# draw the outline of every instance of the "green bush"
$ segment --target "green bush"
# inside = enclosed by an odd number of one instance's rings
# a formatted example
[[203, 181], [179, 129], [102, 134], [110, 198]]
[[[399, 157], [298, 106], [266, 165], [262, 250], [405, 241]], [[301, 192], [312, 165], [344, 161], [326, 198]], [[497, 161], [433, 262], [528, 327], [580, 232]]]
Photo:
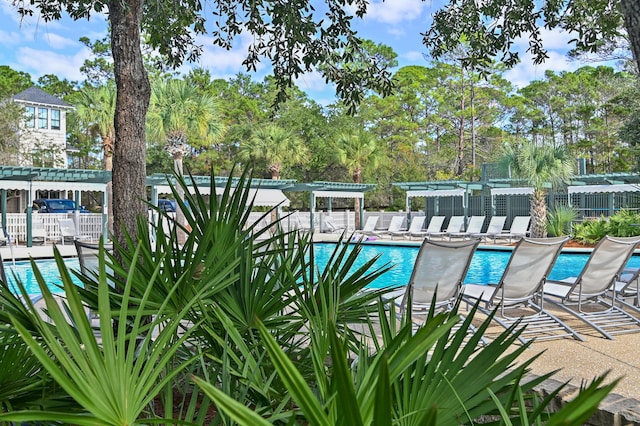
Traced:
[[[312, 244], [307, 235], [270, 228], [258, 229], [248, 221], [249, 176], [243, 175], [234, 189], [229, 185], [222, 196], [208, 199], [190, 194], [184, 179], [178, 177], [190, 209], [174, 192], [189, 226], [175, 225], [166, 236], [158, 225], [154, 236], [143, 221], [127, 244], [115, 247], [117, 256], [101, 251], [98, 274], [82, 277], [83, 286], [75, 286], [59, 252], [56, 256], [67, 300], [61, 308], [33, 264], [48, 309], [46, 321], [29, 301], [24, 307], [4, 283], [0, 288], [0, 335], [10, 330], [19, 333], [21, 351], [28, 347], [48, 382], [53, 381], [66, 394], [59, 406], [9, 401], [16, 408], [0, 414], [0, 422], [56, 422], [81, 425], [194, 424], [298, 424], [321, 425], [469, 424], [481, 417], [503, 418], [503, 424], [583, 424], [617, 382], [604, 386], [600, 377], [560, 411], [550, 414], [548, 408], [562, 386], [545, 397], [534, 396], [531, 389], [550, 375], [525, 381], [529, 361], [518, 362], [518, 358], [531, 344], [513, 347], [521, 331], [515, 325], [484, 346], [479, 344], [492, 317], [472, 331], [473, 309], [463, 321], [456, 310], [432, 315], [416, 331], [409, 312], [401, 317], [382, 297], [386, 290], [367, 290], [366, 286], [390, 268], [390, 264], [374, 270], [374, 258], [355, 271], [352, 267], [363, 246], [338, 243], [327, 265], [315, 265]], [[86, 306], [99, 313], [99, 334], [95, 333], [86, 312]], [[32, 381], [6, 384], [17, 391], [31, 389]], [[185, 242], [179, 244], [179, 233], [188, 229]], [[18, 376], [33, 375], [33, 367]], [[118, 283], [122, 291], [115, 291], [112, 284]]]
[[563, 205], [558, 205], [551, 211], [549, 213], [547, 217], [547, 231], [550, 236], [558, 236], [571, 235], [572, 231], [573, 223], [577, 217], [577, 210], [571, 206]]
[[621, 210], [609, 218], [602, 217], [595, 220], [587, 220], [574, 226], [574, 238], [585, 243], [596, 243], [606, 235], [620, 237], [627, 237], [640, 235], [640, 214], [626, 210]]

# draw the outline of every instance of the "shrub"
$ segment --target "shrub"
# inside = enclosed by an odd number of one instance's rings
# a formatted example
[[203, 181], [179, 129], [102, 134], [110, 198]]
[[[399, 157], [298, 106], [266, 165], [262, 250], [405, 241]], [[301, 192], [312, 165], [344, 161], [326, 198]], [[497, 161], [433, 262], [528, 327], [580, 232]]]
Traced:
[[564, 205], [558, 205], [547, 215], [547, 231], [550, 236], [558, 236], [571, 235], [572, 231], [573, 223], [577, 217], [577, 211], [572, 206]]
[[617, 237], [626, 237], [640, 235], [640, 214], [626, 210], [621, 210], [609, 218], [602, 217], [595, 220], [587, 220], [574, 226], [574, 238], [585, 243], [596, 243], [606, 235]]
[[[551, 415], [547, 409], [562, 386], [543, 399], [532, 395], [532, 388], [552, 374], [524, 381], [531, 360], [519, 363], [516, 358], [531, 345], [512, 347], [521, 332], [515, 325], [484, 346], [478, 345], [492, 317], [470, 334], [474, 308], [463, 321], [456, 310], [432, 315], [415, 331], [410, 312], [401, 318], [381, 297], [386, 290], [362, 290], [390, 266], [373, 269], [374, 258], [358, 269], [351, 268], [362, 246], [338, 243], [327, 266], [315, 265], [310, 238], [295, 232], [269, 234], [270, 228], [257, 229], [249, 222], [249, 179], [244, 174], [234, 189], [229, 183], [223, 195], [205, 200], [198, 194], [190, 195], [184, 179], [178, 177], [190, 209], [177, 197], [190, 229], [184, 244], [179, 244], [175, 225], [166, 236], [159, 226], [153, 239], [143, 221], [126, 245], [114, 247], [120, 260], [101, 249], [98, 274], [83, 277], [83, 287], [75, 286], [60, 254], [55, 253], [66, 294], [66, 305], [59, 307], [34, 265], [48, 310], [48, 322], [28, 301], [26, 307], [10, 294], [6, 285], [0, 286], [0, 321], [15, 329], [43, 368], [68, 395], [68, 406], [33, 408], [32, 403], [0, 415], [0, 422], [55, 421], [80, 425], [167, 424], [307, 424], [318, 425], [469, 424], [486, 415], [503, 417], [505, 424], [583, 424], [614, 385], [598, 379], [563, 409]], [[99, 313], [100, 335], [95, 335], [85, 311], [87, 305]], [[121, 285], [121, 294], [109, 286], [115, 281]]]

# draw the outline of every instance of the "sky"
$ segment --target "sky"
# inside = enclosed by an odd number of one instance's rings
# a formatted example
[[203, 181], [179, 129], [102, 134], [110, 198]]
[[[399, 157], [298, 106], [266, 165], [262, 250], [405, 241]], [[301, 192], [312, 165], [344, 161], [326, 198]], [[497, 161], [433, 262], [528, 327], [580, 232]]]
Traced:
[[[34, 83], [42, 75], [51, 74], [74, 81], [83, 80], [80, 68], [84, 60], [91, 57], [91, 51], [77, 40], [84, 36], [94, 40], [104, 37], [108, 31], [105, 16], [97, 16], [89, 20], [74, 21], [65, 16], [61, 21], [45, 22], [37, 17], [28, 17], [21, 20], [10, 0], [0, 0], [0, 65], [7, 65], [15, 70], [29, 73]], [[366, 16], [362, 19], [354, 19], [354, 26], [360, 36], [392, 47], [398, 55], [399, 67], [410, 65], [429, 65], [420, 33], [426, 31], [431, 21], [431, 16], [437, 9], [433, 1], [413, 0], [370, 0], [370, 5]], [[516, 41], [522, 59], [521, 63], [506, 73], [505, 77], [518, 87], [522, 87], [532, 80], [543, 79], [546, 70], [560, 71], [572, 71], [584, 65], [568, 59], [565, 54], [569, 47], [570, 36], [565, 33], [547, 31], [543, 34], [549, 57], [542, 65], [534, 66], [529, 55], [525, 53], [527, 45], [526, 40]], [[204, 52], [198, 63], [183, 66], [181, 71], [186, 73], [190, 67], [199, 66], [208, 69], [214, 78], [229, 78], [240, 72], [248, 72], [242, 64], [251, 38], [242, 34], [236, 41], [236, 46], [230, 51], [215, 47], [204, 36], [198, 40], [204, 47]], [[335, 100], [333, 88], [326, 85], [318, 73], [310, 73], [297, 80], [297, 85], [312, 98], [322, 104], [329, 104]], [[258, 68], [257, 74], [253, 74], [255, 80], [260, 80], [270, 71], [267, 63]]]

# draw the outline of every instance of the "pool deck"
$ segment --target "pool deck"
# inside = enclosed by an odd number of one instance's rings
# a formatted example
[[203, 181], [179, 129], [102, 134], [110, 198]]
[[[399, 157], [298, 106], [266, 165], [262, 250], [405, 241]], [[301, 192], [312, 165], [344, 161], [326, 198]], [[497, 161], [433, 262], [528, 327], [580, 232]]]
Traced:
[[[577, 387], [608, 371], [609, 381], [620, 377], [620, 381], [613, 392], [621, 397], [609, 397], [619, 405], [624, 400], [625, 409], [637, 414], [638, 424], [640, 424], [640, 326], [637, 333], [618, 335], [615, 340], [606, 340], [595, 330], [564, 312], [555, 310], [547, 304], [546, 306], [564, 320], [585, 338], [584, 343], [570, 338], [532, 343], [532, 348], [525, 353], [525, 357], [531, 357], [542, 353], [532, 365], [532, 373], [539, 375], [555, 370], [559, 370], [552, 378], [564, 383], [565, 381]], [[0, 253], [4, 260], [30, 258], [49, 258], [53, 256], [53, 246], [47, 245], [28, 248], [23, 246], [11, 248], [4, 246], [0, 248]], [[322, 234], [316, 233], [313, 241], [338, 241], [340, 234]], [[418, 245], [420, 241], [378, 239], [376, 242], [385, 244], [390, 243], [404, 245]], [[57, 245], [63, 256], [76, 256], [75, 247], [71, 245]], [[501, 331], [500, 327], [496, 326], [494, 331]]]

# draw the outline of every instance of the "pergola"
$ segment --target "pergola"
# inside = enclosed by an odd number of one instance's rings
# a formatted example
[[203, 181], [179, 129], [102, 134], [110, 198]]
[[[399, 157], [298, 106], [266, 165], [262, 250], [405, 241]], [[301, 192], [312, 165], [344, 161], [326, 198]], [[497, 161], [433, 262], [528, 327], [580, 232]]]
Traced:
[[27, 245], [32, 246], [32, 204], [37, 190], [73, 191], [77, 210], [80, 205], [80, 191], [98, 191], [104, 193], [102, 206], [103, 216], [103, 236], [107, 238], [107, 228], [106, 189], [107, 183], [111, 181], [111, 172], [100, 170], [66, 169], [10, 166], [0, 166], [0, 208], [2, 212], [2, 226], [6, 228], [7, 220], [7, 191], [12, 190], [25, 191], [26, 195], [27, 230]]
[[[290, 206], [290, 200], [283, 194], [283, 189], [291, 187], [295, 182], [294, 180], [251, 179], [250, 183], [249, 200], [252, 200], [254, 206], [264, 206], [273, 207]], [[151, 189], [151, 203], [157, 206], [159, 194], [172, 194], [171, 185], [175, 185], [175, 177], [161, 174], [155, 174], [147, 177], [147, 184]], [[185, 180], [188, 184], [191, 193], [195, 193], [195, 186], [201, 195], [211, 195], [212, 180], [210, 176], [184, 176]], [[222, 195], [228, 182], [232, 188], [236, 187], [239, 181], [238, 177], [214, 177], [213, 185], [216, 195]]]
[[435, 198], [435, 210], [437, 215], [439, 200], [444, 197], [461, 197], [465, 217], [469, 216], [468, 213], [468, 199], [470, 194], [475, 190], [483, 190], [483, 185], [477, 182], [471, 182], [459, 180], [450, 180], [446, 181], [403, 182], [392, 184], [399, 188], [406, 191], [405, 204], [407, 212], [411, 212], [411, 198], [418, 198], [431, 198]]
[[374, 184], [351, 183], [320, 181], [315, 181], [310, 183], [302, 183], [294, 185], [284, 189], [286, 192], [295, 191], [310, 191], [310, 222], [311, 232], [315, 231], [315, 225], [314, 214], [316, 207], [316, 202], [317, 198], [328, 198], [328, 210], [332, 211], [332, 198], [340, 198], [361, 199], [359, 211], [355, 213], [360, 216], [360, 223], [363, 223], [364, 217], [364, 193], [375, 189], [376, 185]]

